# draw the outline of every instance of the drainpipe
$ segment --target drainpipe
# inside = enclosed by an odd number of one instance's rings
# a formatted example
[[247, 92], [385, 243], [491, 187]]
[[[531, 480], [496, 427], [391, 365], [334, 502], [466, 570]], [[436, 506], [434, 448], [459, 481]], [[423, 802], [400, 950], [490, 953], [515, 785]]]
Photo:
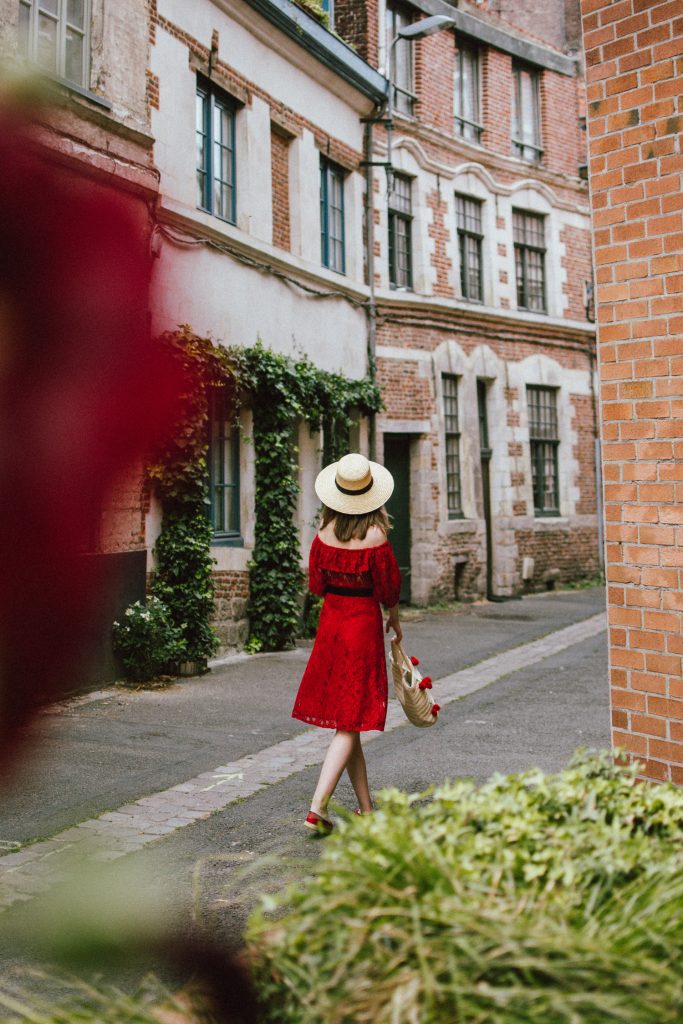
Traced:
[[[366, 310], [367, 328], [367, 353], [368, 375], [373, 384], [376, 380], [376, 328], [377, 314], [375, 292], [374, 249], [374, 215], [373, 162], [372, 158], [373, 142], [373, 125], [381, 120], [380, 110], [376, 108], [374, 116], [362, 119], [364, 126], [364, 162], [366, 183], [364, 210], [366, 249], [366, 260], [369, 294]], [[369, 458], [375, 462], [377, 450], [376, 425], [376, 415], [373, 411], [369, 418]]]
[[593, 414], [594, 444], [594, 456], [596, 491], [596, 501], [599, 563], [601, 571], [605, 570], [604, 543], [603, 510], [601, 447], [598, 420], [598, 403], [595, 386], [595, 377], [597, 366], [596, 354], [589, 345], [588, 350], [591, 393]]

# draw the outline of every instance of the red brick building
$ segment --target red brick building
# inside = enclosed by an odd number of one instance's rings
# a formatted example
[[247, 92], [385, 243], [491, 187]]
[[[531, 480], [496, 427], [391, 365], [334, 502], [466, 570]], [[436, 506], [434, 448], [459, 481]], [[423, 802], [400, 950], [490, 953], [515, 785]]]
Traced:
[[595, 247], [604, 476], [613, 741], [644, 762], [647, 776], [683, 784], [682, 572], [683, 566], [683, 248], [681, 113], [683, 58], [683, 8], [679, 2], [649, 0], [581, 0], [587, 73], [590, 170]]
[[[120, 0], [114, 5], [96, 0], [80, 5], [42, 5], [0, 0], [0, 57], [6, 66], [16, 65], [17, 71], [39, 73], [49, 82], [51, 102], [37, 131], [46, 159], [65, 169], [86, 193], [106, 201], [125, 197], [131, 219], [138, 229], [141, 249], [150, 245], [151, 229], [150, 212], [158, 193], [158, 177], [153, 165], [148, 99], [144, 70], [147, 63], [148, 10], [137, 0]], [[94, 642], [100, 656], [93, 669], [94, 678], [109, 678], [115, 671], [110, 642], [111, 621], [134, 599], [144, 599], [146, 574], [145, 518], [149, 502], [141, 466], [115, 482], [102, 513], [99, 528], [88, 540], [87, 556], [107, 564], [118, 584], [112, 588], [111, 606], [103, 612], [99, 633]]]
[[[395, 545], [410, 583], [410, 598], [420, 603], [457, 596], [505, 596], [594, 574], [600, 565], [596, 501], [596, 410], [590, 228], [585, 170], [584, 83], [577, 58], [578, 8], [570, 2], [545, 3], [541, 15], [522, 2], [461, 3], [456, 7], [437, 0], [335, 0], [334, 28], [393, 81], [393, 128], [389, 149], [383, 128], [375, 129], [375, 162], [392, 160], [391, 182], [380, 167], [374, 168], [373, 281], [377, 314], [375, 358], [387, 408], [378, 421], [378, 453], [397, 476]], [[452, 27], [415, 42], [398, 36], [407, 26], [435, 13], [451, 17]]]

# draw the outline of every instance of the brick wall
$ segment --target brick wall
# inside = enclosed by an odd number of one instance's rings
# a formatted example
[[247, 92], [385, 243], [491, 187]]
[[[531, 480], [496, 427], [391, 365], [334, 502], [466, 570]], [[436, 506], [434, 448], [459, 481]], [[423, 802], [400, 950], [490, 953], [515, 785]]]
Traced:
[[249, 595], [249, 573], [245, 571], [236, 571], [220, 570], [213, 573], [215, 589], [215, 610], [212, 624], [217, 631], [222, 647], [234, 647], [244, 644], [248, 638], [249, 626], [247, 615], [247, 607]]
[[271, 125], [272, 200], [273, 220], [273, 244], [288, 251], [291, 245], [290, 224], [289, 171], [289, 145], [290, 139], [280, 132], [275, 125]]
[[378, 53], [378, 0], [335, 0], [334, 9], [334, 30], [370, 64], [377, 68], [379, 58]]
[[587, 71], [590, 168], [594, 227], [604, 469], [611, 694], [614, 742], [645, 762], [645, 775], [683, 784], [683, 681], [682, 676], [683, 550], [683, 321], [680, 292], [683, 281], [683, 226], [681, 188], [681, 75], [683, 71], [683, 12], [680, 2], [581, 0]]
[[415, 114], [420, 121], [449, 133], [453, 132], [453, 120], [454, 74], [455, 52], [453, 36], [451, 32], [442, 32], [426, 38], [415, 45], [415, 82], [418, 99]]
[[567, 305], [564, 313], [565, 317], [578, 320], [584, 320], [586, 316], [585, 285], [593, 279], [593, 270], [591, 253], [590, 230], [565, 224], [560, 233], [560, 241], [564, 248], [564, 255], [560, 262], [566, 273], [566, 279], [562, 286], [563, 292], [567, 297]]
[[550, 170], [561, 174], [578, 175], [579, 137], [579, 126], [578, 93], [576, 79], [546, 70], [541, 75], [540, 93], [541, 109], [541, 140], [544, 151], [542, 164]]
[[433, 243], [430, 261], [436, 272], [436, 278], [433, 289], [435, 295], [450, 297], [454, 297], [454, 291], [451, 283], [452, 261], [447, 255], [447, 244], [451, 236], [447, 224], [448, 204], [443, 200], [440, 190], [434, 190], [427, 197], [426, 203], [431, 212], [431, 222], [428, 226], [428, 234]]
[[492, 151], [506, 155], [511, 154], [512, 64], [510, 56], [492, 48], [485, 48], [483, 53], [482, 68], [482, 109], [484, 130], [481, 137], [482, 144]]

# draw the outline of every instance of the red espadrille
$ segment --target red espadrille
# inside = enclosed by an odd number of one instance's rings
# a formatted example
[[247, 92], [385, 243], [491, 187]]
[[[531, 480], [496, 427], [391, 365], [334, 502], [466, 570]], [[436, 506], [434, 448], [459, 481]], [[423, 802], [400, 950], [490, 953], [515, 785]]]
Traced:
[[320, 835], [328, 835], [334, 830], [334, 824], [315, 812], [311, 810], [308, 814], [304, 823], [306, 827]]

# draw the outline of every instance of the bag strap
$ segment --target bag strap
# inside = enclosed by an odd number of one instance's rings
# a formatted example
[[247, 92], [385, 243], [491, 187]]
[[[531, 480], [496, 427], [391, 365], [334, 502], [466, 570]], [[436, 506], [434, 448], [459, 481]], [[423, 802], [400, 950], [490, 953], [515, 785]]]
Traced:
[[392, 650], [394, 653], [395, 660], [399, 660], [399, 655], [404, 664], [412, 669], [412, 664], [401, 643], [397, 638], [393, 638], [391, 641]]

